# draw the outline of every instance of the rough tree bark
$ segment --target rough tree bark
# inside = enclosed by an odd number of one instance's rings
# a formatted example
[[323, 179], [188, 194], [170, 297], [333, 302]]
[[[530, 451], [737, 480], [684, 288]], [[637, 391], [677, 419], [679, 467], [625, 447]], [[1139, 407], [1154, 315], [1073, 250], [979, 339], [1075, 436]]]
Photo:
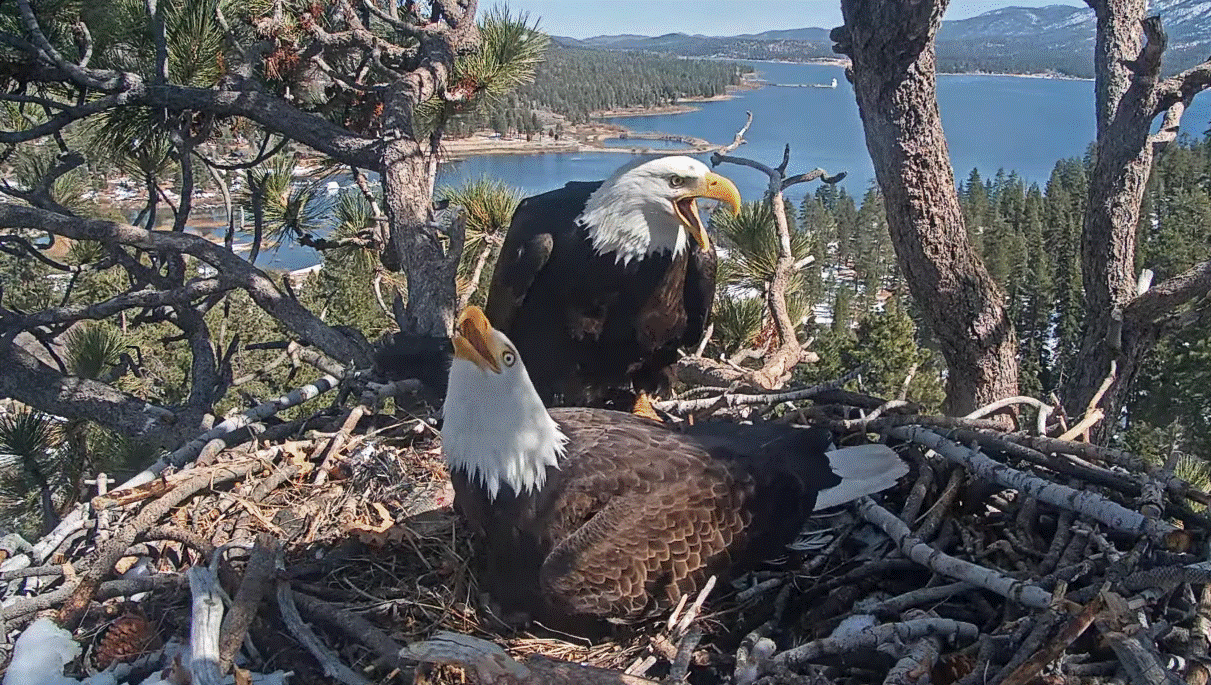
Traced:
[[891, 237], [899, 264], [913, 296], [935, 334], [948, 365], [946, 412], [963, 415], [983, 404], [1017, 393], [1016, 337], [1004, 305], [1005, 295], [988, 273], [967, 236], [936, 98], [934, 39], [948, 0], [841, 0], [845, 25], [833, 30], [834, 50], [852, 59], [850, 72], [869, 150], [884, 197]]
[[[1195, 95], [1211, 84], [1211, 61], [1164, 80], [1160, 78], [1166, 37], [1158, 17], [1145, 18], [1147, 0], [1087, 0], [1096, 13], [1098, 35], [1095, 49], [1097, 137], [1095, 159], [1083, 229], [1082, 254], [1086, 317], [1081, 346], [1062, 394], [1070, 414], [1079, 415], [1095, 398], [1107, 418], [1094, 430], [1094, 440], [1103, 441], [1110, 435], [1142, 363], [1159, 338], [1179, 323], [1175, 315], [1182, 306], [1211, 290], [1211, 265], [1203, 263], [1144, 292], [1138, 293], [1135, 259], [1136, 232], [1145, 190], [1156, 153], [1175, 138], [1183, 112]], [[1164, 113], [1164, 122], [1156, 134], [1150, 133], [1153, 120]], [[1100, 398], [1096, 395], [1107, 377], [1112, 381]]]

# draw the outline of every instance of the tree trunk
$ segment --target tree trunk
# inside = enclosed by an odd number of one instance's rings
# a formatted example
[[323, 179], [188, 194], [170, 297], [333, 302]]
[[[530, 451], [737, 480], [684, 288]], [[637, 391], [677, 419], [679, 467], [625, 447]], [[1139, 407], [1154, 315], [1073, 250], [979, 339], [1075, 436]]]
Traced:
[[845, 25], [833, 31], [834, 51], [851, 56], [851, 78], [877, 178], [883, 193], [892, 242], [910, 290], [936, 336], [948, 365], [946, 412], [962, 415], [981, 405], [1017, 393], [1016, 337], [1004, 304], [1004, 294], [987, 271], [968, 238], [960, 208], [936, 96], [934, 38], [947, 2], [900, 0], [842, 0]]
[[451, 333], [457, 300], [456, 274], [464, 237], [460, 222], [447, 219], [445, 232], [433, 211], [432, 195], [436, 174], [436, 155], [411, 140], [401, 139], [388, 145], [384, 158], [383, 186], [386, 212], [390, 229], [390, 240], [384, 255], [385, 266], [403, 271], [406, 275], [407, 297], [405, 320], [397, 322], [402, 332], [426, 336], [447, 337]]
[[1095, 89], [1095, 113], [1099, 140], [1114, 115], [1115, 108], [1131, 83], [1131, 71], [1128, 63], [1138, 57], [1142, 44], [1142, 35], [1140, 24], [1147, 6], [1147, 0], [1099, 0], [1090, 3], [1097, 16], [1097, 29], [1094, 56], [1096, 80]]
[[[1104, 0], [1092, 3], [1097, 13], [1098, 35], [1096, 52], [1097, 138], [1095, 163], [1090, 180], [1089, 199], [1084, 219], [1081, 251], [1086, 316], [1081, 345], [1062, 393], [1067, 411], [1075, 417], [1083, 413], [1095, 397], [1106, 416], [1093, 432], [1095, 441], [1107, 440], [1125, 402], [1133, 378], [1157, 339], [1158, 331], [1150, 319], [1124, 316], [1125, 307], [1136, 297], [1135, 254], [1136, 230], [1155, 151], [1148, 135], [1158, 107], [1158, 83], [1165, 38], [1158, 21], [1150, 22], [1148, 43], [1144, 44], [1141, 24], [1146, 8], [1146, 0]], [[1098, 391], [1113, 371], [1113, 378], [1104, 395], [1097, 399]]]

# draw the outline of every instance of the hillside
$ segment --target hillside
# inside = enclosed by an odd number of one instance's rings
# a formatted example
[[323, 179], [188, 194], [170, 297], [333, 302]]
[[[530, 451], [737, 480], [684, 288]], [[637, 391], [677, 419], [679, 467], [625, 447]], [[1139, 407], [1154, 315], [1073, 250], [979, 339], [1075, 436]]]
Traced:
[[[944, 21], [938, 37], [939, 69], [950, 72], [1056, 73], [1091, 78], [1095, 19], [1093, 11], [1086, 7], [1053, 5], [1039, 8], [1008, 7], [961, 20]], [[599, 36], [586, 39], [556, 38], [563, 45], [595, 49], [652, 51], [692, 57], [804, 61], [834, 56], [828, 29], [819, 27], [781, 30], [724, 37], [672, 33], [656, 37], [629, 35]], [[1211, 54], [1211, 0], [1153, 0], [1152, 11], [1161, 15], [1170, 37], [1165, 70], [1169, 74], [1195, 65]]]

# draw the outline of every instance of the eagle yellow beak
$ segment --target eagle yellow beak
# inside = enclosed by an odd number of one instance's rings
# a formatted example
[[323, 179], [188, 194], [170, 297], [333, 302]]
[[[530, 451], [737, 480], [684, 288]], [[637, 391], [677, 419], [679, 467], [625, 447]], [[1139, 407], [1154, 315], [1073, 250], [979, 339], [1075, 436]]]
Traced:
[[696, 203], [697, 198], [718, 200], [726, 205], [734, 213], [738, 213], [742, 201], [738, 190], [732, 181], [725, 177], [709, 171], [695, 187], [687, 187], [687, 192], [674, 202], [679, 217], [685, 225], [690, 236], [705, 250], [709, 250], [711, 246], [706, 230], [698, 214]]
[[474, 363], [481, 369], [486, 371], [490, 369], [497, 374], [501, 372], [498, 347], [493, 333], [493, 329], [484, 313], [479, 307], [472, 305], [465, 308], [460, 315], [456, 325], [453, 340], [454, 356]]

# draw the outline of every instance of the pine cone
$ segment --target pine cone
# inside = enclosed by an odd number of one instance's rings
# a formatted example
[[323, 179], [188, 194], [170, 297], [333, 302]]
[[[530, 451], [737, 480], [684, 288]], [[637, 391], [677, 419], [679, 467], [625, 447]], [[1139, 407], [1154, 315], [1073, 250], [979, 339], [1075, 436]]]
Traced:
[[972, 671], [976, 664], [975, 659], [970, 656], [959, 653], [953, 653], [944, 656], [935, 664], [932, 675], [933, 682], [939, 685], [950, 685], [962, 679]]
[[96, 663], [102, 670], [115, 662], [129, 662], [144, 654], [159, 648], [160, 642], [151, 625], [145, 617], [139, 614], [127, 614], [114, 621], [106, 631], [96, 651]]

